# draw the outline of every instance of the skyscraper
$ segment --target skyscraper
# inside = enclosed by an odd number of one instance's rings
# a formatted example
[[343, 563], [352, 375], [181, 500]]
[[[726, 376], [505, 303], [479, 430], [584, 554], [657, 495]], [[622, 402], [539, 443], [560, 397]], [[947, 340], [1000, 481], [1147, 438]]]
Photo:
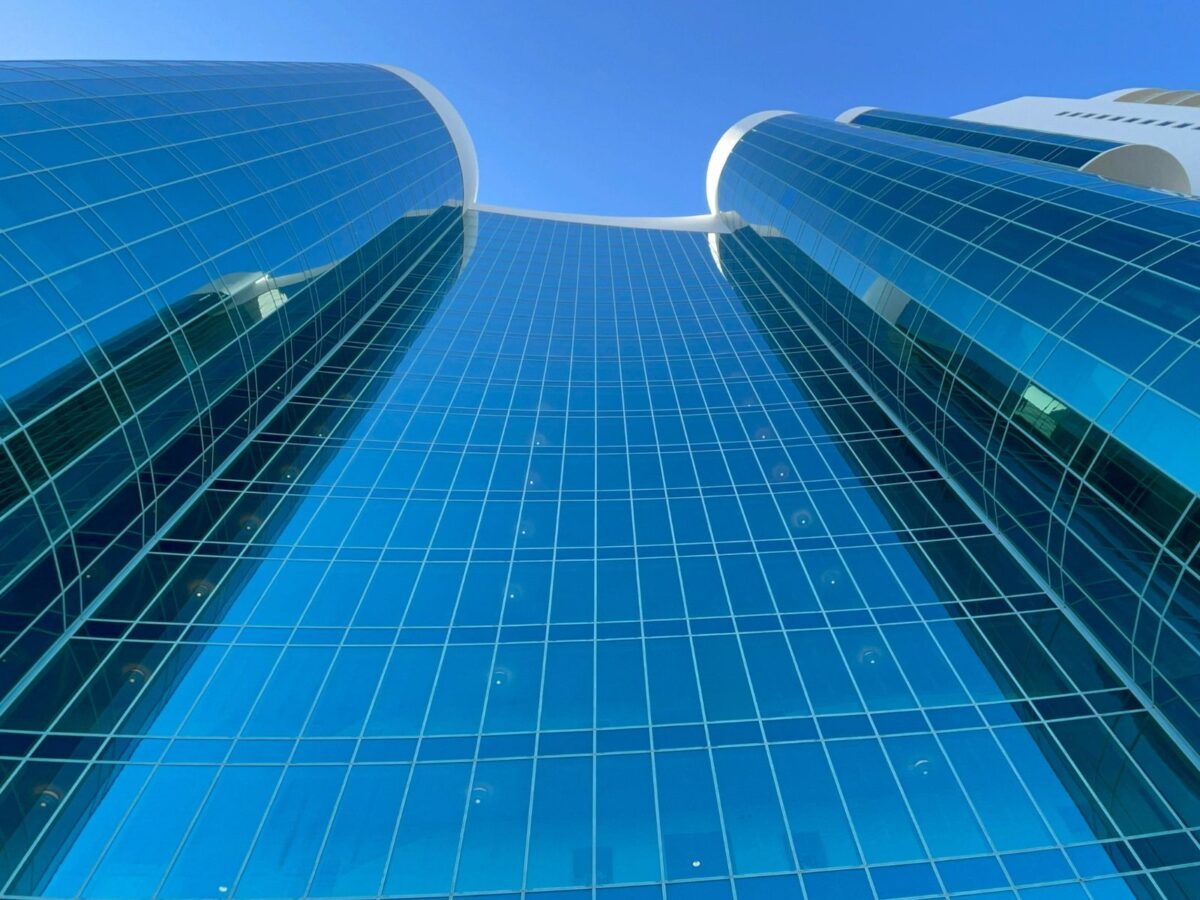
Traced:
[[1200, 353], [1198, 111], [1189, 91], [1125, 91], [1088, 101], [1027, 98], [948, 119], [856, 108], [833, 122], [780, 112], [749, 116], [718, 141], [708, 173], [708, 215], [623, 219], [483, 207], [467, 128], [439, 92], [409, 72], [374, 66], [224, 63], [13, 63], [0, 68], [0, 343], [3, 650], [0, 716], [0, 894], [61, 897], [540, 897], [546, 900], [761, 900], [765, 898], [1184, 898], [1200, 896], [1200, 652], [1193, 620], [1200, 577]]

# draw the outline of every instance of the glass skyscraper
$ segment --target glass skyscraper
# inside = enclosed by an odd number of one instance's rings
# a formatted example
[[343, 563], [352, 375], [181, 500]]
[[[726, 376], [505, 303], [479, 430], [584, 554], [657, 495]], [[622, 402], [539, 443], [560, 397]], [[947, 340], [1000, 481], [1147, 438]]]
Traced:
[[1200, 200], [1200, 113], [1193, 92], [1138, 89], [1087, 100], [1025, 98], [948, 119], [858, 108], [830, 122], [777, 111], [745, 118], [719, 140], [708, 172], [708, 215], [626, 220], [480, 206], [474, 153], [465, 125], [435, 88], [403, 69], [330, 64], [22, 62], [0, 66], [0, 896], [112, 898], [473, 897], [543, 900], [887, 900], [951, 896], [1040, 900], [1200, 897]]

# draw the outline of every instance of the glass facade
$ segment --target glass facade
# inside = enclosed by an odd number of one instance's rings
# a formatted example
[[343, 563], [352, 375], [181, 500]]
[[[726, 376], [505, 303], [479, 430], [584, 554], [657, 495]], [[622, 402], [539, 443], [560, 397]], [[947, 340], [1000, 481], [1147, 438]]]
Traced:
[[1198, 640], [1200, 490], [1200, 288], [1200, 202], [1103, 180], [1068, 169], [922, 138], [786, 115], [771, 119], [745, 134], [723, 169], [720, 204], [742, 217], [737, 235], [721, 240], [746, 247], [901, 423], [918, 438], [1194, 746], [1200, 742], [1200, 647]]
[[1080, 168], [1103, 153], [1121, 146], [1117, 142], [952, 119], [871, 109], [849, 118], [846, 123], [912, 135], [932, 140], [949, 142], [1030, 159]]
[[[234, 200], [199, 208], [246, 256], [222, 257], [166, 206], [158, 225], [200, 255], [159, 257], [127, 239], [107, 251], [122, 266], [157, 259], [174, 290], [142, 288], [146, 313], [102, 335], [89, 325], [119, 300], [42, 333], [7, 328], [0, 368], [11, 485], [0, 534], [31, 559], [5, 596], [13, 636], [39, 635], [24, 658], [5, 654], [11, 688], [0, 704], [0, 895], [103, 898], [482, 897], [554, 900], [882, 900], [951, 896], [1037, 900], [1200, 897], [1200, 775], [1176, 709], [1190, 708], [1185, 588], [1170, 602], [1127, 581], [1186, 574], [1190, 462], [1146, 447], [1095, 408], [1104, 377], [1055, 380], [1058, 345], [1121, 374], [1127, 416], [1149, 395], [1183, 406], [1163, 363], [1156, 381], [1120, 341], [1102, 345], [1081, 309], [1022, 383], [1021, 329], [970, 329], [937, 304], [1018, 311], [1016, 292], [976, 284], [919, 256], [931, 234], [893, 238], [889, 223], [947, 193], [942, 219], [971, 221], [972, 201], [1011, 182], [1052, 184], [1020, 214], [1071, 217], [1022, 259], [1087, 249], [1101, 223], [1146, 232], [1162, 215], [1160, 264], [1187, 249], [1188, 202], [1113, 186], [1063, 167], [929, 139], [790, 117], [767, 120], [737, 143], [719, 182], [724, 216], [696, 224], [602, 223], [474, 210], [453, 126], [414, 82], [363, 66], [122, 63], [0, 67], [0, 161], [25, 131], [46, 132], [45, 147], [84, 125], [26, 123], [79, 92], [123, 122], [164, 119], [267, 133], [273, 154], [197, 169], [194, 182], [244, 168], [262, 219], [241, 218]], [[5, 317], [77, 308], [53, 277], [14, 270]], [[127, 498], [73, 518], [44, 511], [86, 484]], [[0, 230], [0, 260], [17, 251], [21, 230], [54, 220], [42, 211]], [[10, 176], [50, 187], [68, 162], [49, 157]], [[1123, 313], [1173, 345], [1191, 340], [1185, 327]], [[133, 391], [179, 403], [171, 445], [159, 414]], [[1181, 641], [1149, 650], [1118, 612]], [[999, 197], [979, 203], [1004, 224], [1034, 229]], [[76, 356], [21, 367], [64, 335]], [[1066, 260], [1025, 274], [1065, 290]], [[121, 389], [131, 400], [104, 419], [94, 399]], [[69, 213], [98, 228], [106, 209], [94, 198]], [[313, 219], [271, 254], [273, 226]], [[956, 240], [982, 254], [999, 223]], [[1106, 568], [1082, 582], [1079, 542]], [[1180, 316], [1169, 293], [1146, 292], [1155, 309]], [[1148, 263], [1140, 271], [1182, 288], [1187, 280]], [[266, 200], [292, 178], [309, 185], [284, 199]], [[1132, 593], [1099, 595], [1105, 577]], [[137, 188], [151, 200], [174, 180]], [[155, 148], [174, 143], [140, 123]]]
[[423, 94], [395, 74], [370, 66], [172, 63], [21, 63], [0, 65], [0, 300], [7, 327], [0, 330], [0, 654], [0, 687], [8, 691], [131, 561], [145, 541], [185, 505], [199, 486], [377, 297], [391, 276], [372, 255], [397, 244], [405, 215], [463, 200], [463, 177], [447, 130]]

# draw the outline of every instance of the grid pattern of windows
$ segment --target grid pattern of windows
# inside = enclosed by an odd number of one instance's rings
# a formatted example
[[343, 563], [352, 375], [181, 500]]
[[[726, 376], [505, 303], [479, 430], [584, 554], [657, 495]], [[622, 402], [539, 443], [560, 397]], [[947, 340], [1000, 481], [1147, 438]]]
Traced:
[[418, 236], [404, 216], [463, 199], [463, 178], [449, 133], [428, 100], [404, 79], [372, 66], [244, 63], [22, 63], [0, 64], [0, 311], [0, 467], [0, 690], [9, 690], [211, 474], [215, 465], [237, 446], [390, 282], [377, 256], [392, 251], [403, 234]]
[[753, 224], [721, 242], [750, 252], [946, 468], [1190, 739], [1200, 746], [1200, 664], [1195, 613], [1200, 596], [1200, 504], [1195, 496], [1200, 483], [1200, 345], [1200, 202], [1116, 184], [1057, 167], [909, 136], [784, 115], [757, 126], [739, 142], [721, 176], [720, 203]]
[[529, 896], [557, 900], [732, 900], [931, 897], [1182, 898], [1200, 893], [1200, 778], [1162, 729], [998, 541], [881, 411], [750, 255], [725, 252], [718, 272], [702, 234], [611, 227], [479, 213], [474, 251], [461, 273], [461, 228], [435, 240], [406, 278], [280, 406], [0, 718], [0, 864], [4, 895], [335, 897]]

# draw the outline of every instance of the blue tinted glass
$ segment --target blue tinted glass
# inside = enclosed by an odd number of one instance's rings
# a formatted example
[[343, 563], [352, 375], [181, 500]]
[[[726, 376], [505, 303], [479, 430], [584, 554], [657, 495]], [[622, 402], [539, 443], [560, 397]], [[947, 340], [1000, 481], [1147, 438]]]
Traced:
[[[133, 66], [144, 87], [113, 63], [68, 63], [50, 67], [5, 63], [0, 109], [0, 139], [22, 174], [6, 179], [1, 205], [4, 308], [25, 324], [0, 346], [1, 438], [17, 448], [5, 458], [0, 504], [0, 533], [6, 549], [0, 568], [0, 597], [12, 615], [0, 638], [13, 665], [0, 681], [8, 689], [136, 554], [141, 539], [177, 513], [215, 464], [269, 416], [321, 356], [418, 260], [439, 231], [428, 215], [437, 209], [448, 223], [462, 203], [464, 179], [449, 132], [423, 94], [403, 78], [377, 67], [347, 65], [154, 63]], [[220, 121], [202, 110], [220, 107]]]
[[[1153, 558], [1183, 583], [1188, 509], [1132, 448], [1089, 432], [1089, 415], [1127, 396], [1130, 422], [1147, 415], [1181, 376], [1143, 339], [1164, 391], [1128, 397], [1130, 353], [1112, 359], [1090, 333], [1086, 273], [1108, 272], [1116, 306], [1159, 331], [1169, 317], [1123, 274], [1133, 237], [1104, 229], [1043, 277], [1059, 289], [1049, 323], [1005, 303], [1012, 268], [1052, 245], [1036, 221], [1002, 230], [1030, 196], [1075, 190], [1074, 208], [1099, 219], [1111, 198], [1062, 168], [937, 138], [773, 119], [738, 145], [720, 189], [778, 223], [773, 230], [710, 222], [720, 234], [463, 210], [464, 176], [446, 126], [404, 78], [370, 67], [95, 63], [47, 71], [0, 66], [0, 97], [36, 114], [85, 97], [57, 131], [15, 115], [7, 141], [43, 155], [20, 176], [96, 190], [69, 212], [82, 250], [102, 244], [120, 297], [89, 310], [67, 245], [16, 229], [23, 306], [55, 317], [5, 358], [5, 488], [12, 596], [41, 598], [12, 617], [27, 678], [0, 711], [0, 893], [61, 896], [712, 898], [972, 895], [1186, 896], [1196, 867], [1200, 782], [1189, 758], [1090, 636], [1161, 661], [1189, 608], [1147, 575], [1144, 601], [1109, 590]], [[134, 190], [89, 166], [171, 138], [198, 145], [121, 168]], [[1147, 676], [1158, 698], [1187, 683], [1187, 667], [1158, 666]], [[12, 203], [67, 218], [32, 187]], [[826, 235], [807, 225], [821, 203], [837, 206]], [[922, 215], [958, 232], [940, 248]], [[1103, 539], [1127, 548], [1091, 565]], [[177, 177], [196, 182], [192, 191], [159, 190]], [[1054, 567], [1025, 563], [1053, 545]], [[78, 551], [47, 556], [60, 534]], [[173, 238], [137, 234], [165, 221]], [[1078, 468], [1075, 494], [1056, 487]], [[889, 202], [914, 214], [902, 228]]]
[[[12, 869], [27, 893], [79, 890], [188, 896], [222, 887], [249, 896], [435, 895], [676, 882], [726, 886], [725, 878], [868, 866], [883, 891], [927, 884], [931, 859], [987, 859], [1030, 886], [1058, 877], [1041, 863], [1018, 868], [996, 855], [1092, 844], [1113, 837], [1186, 833], [1157, 795], [1198, 796], [1194, 777], [1144, 715], [1127, 735], [1090, 710], [1118, 684], [1062, 617], [918, 456], [862, 405], [862, 394], [808, 326], [770, 296], [742, 294], [716, 272], [701, 234], [614, 229], [484, 213], [465, 269], [453, 241], [434, 245], [421, 290], [393, 295], [272, 415], [93, 617], [139, 630], [120, 640], [74, 637], [3, 720], [12, 737], [36, 729], [134, 736], [60, 785], [23, 756], [14, 758], [10, 797], [59, 797], [44, 826], [33, 802]], [[635, 488], [633, 460], [661, 471], [703, 453], [720, 504], [696, 489]], [[1087, 734], [1033, 724], [1035, 713], [1091, 722]], [[121, 836], [158, 816], [172, 819], [142, 847]], [[660, 423], [691, 416], [713, 426], [693, 439]], [[156, 775], [112, 779], [114, 769], [140, 776], [139, 753], [160, 753]], [[1091, 878], [1131, 870], [1127, 857], [1109, 856]], [[637, 513], [643, 490], [660, 491], [661, 506]], [[177, 739], [165, 752], [144, 742], [153, 734]], [[578, 528], [576, 503], [585, 503], [594, 527]], [[963, 886], [987, 875], [947, 874]], [[57, 866], [36, 848], [61, 848]], [[70, 840], [49, 823], [74, 822]]]
[[[1194, 199], [1169, 201], [1189, 218], [1178, 220], [1160, 210], [1166, 195], [1070, 171], [1118, 147], [1108, 142], [968, 121], [870, 110], [856, 112], [850, 126], [786, 114], [767, 118], [739, 139], [721, 173], [718, 200], [739, 215], [732, 235], [717, 239], [723, 268], [769, 323], [803, 315], [866, 387], [946, 469], [1014, 549], [1077, 612], [1082, 626], [1195, 745], [1200, 738], [1200, 695], [1191, 676], [1197, 657], [1191, 608], [1200, 596], [1195, 555], [1200, 474], [1193, 452], [1198, 405], [1185, 350], [1195, 336], [1197, 274], [1191, 249], [1178, 235], [1195, 233]], [[874, 709], [890, 682], [864, 691], [863, 700]], [[759, 301], [765, 272], [778, 299]]]

